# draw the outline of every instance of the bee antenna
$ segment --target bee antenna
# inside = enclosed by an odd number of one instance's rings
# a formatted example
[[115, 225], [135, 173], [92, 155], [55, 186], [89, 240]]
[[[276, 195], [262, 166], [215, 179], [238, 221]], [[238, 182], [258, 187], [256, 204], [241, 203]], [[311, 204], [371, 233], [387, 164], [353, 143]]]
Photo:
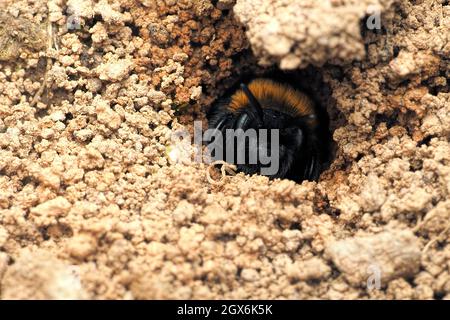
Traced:
[[261, 105], [249, 89], [247, 85], [243, 83], [242, 82], [240, 86], [244, 93], [247, 97], [249, 101], [249, 105], [253, 108], [259, 118], [260, 121], [262, 121], [263, 117], [263, 111]]

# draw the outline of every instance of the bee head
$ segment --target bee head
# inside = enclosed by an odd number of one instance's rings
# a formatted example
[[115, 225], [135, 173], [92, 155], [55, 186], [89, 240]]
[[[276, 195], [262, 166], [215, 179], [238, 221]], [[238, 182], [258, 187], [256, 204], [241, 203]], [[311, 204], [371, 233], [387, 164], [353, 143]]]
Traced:
[[[269, 79], [256, 79], [247, 84], [241, 84], [239, 89], [232, 94], [217, 102], [208, 117], [210, 127], [214, 129], [214, 133], [221, 132], [219, 143], [210, 144], [211, 150], [221, 150], [213, 155], [236, 165], [239, 171], [249, 174], [259, 173], [274, 178], [289, 178], [296, 181], [307, 179], [313, 180], [317, 178], [320, 170], [318, 161], [322, 155], [318, 139], [319, 121], [313, 101], [304, 93], [287, 84], [273, 81]], [[272, 168], [273, 163], [278, 169], [274, 171], [263, 171], [263, 169]]]
[[241, 88], [248, 100], [248, 107], [243, 109], [235, 121], [234, 128], [235, 130], [240, 129], [244, 131], [251, 128], [258, 129], [279, 130], [280, 140], [280, 146], [295, 150], [300, 149], [304, 139], [304, 134], [297, 118], [285, 113], [278, 111], [281, 107], [274, 104], [278, 102], [271, 102], [275, 105], [263, 108], [258, 100], [249, 89], [247, 85], [241, 83]]

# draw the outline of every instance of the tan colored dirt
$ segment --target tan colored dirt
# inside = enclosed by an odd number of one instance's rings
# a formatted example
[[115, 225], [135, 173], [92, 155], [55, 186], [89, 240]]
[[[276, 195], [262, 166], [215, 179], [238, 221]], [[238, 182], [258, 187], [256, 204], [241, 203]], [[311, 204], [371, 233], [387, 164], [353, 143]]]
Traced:
[[[307, 0], [216, 0], [52, 0], [46, 1], [0, 0], [0, 20], [21, 22], [19, 30], [0, 28], [0, 44], [9, 44], [0, 54], [0, 298], [191, 299], [257, 298], [282, 299], [412, 299], [450, 298], [450, 90], [450, 5], [444, 0], [311, 1]], [[315, 65], [301, 72], [307, 82], [322, 81], [315, 85], [317, 95], [329, 111], [336, 148], [332, 164], [317, 182], [272, 181], [260, 176], [229, 175], [216, 184], [207, 180], [207, 165], [193, 162], [174, 163], [172, 133], [184, 127], [191, 131], [194, 119], [204, 120], [209, 105], [247, 71], [263, 72], [261, 65], [277, 65], [285, 70]], [[381, 14], [382, 29], [367, 30], [364, 23], [375, 7]], [[366, 285], [377, 283], [373, 277], [380, 274], [380, 288]], [[212, 178], [218, 180], [221, 174], [217, 171]]]

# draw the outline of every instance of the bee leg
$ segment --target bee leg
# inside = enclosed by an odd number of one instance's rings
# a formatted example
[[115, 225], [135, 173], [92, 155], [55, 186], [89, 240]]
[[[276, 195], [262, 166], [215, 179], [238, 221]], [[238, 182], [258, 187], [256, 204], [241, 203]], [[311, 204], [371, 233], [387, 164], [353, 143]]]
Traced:
[[309, 166], [308, 174], [307, 175], [308, 179], [312, 179], [314, 170], [316, 163], [314, 154], [313, 156], [312, 154]]
[[311, 181], [317, 180], [318, 176], [318, 165], [319, 165], [317, 157], [313, 150], [311, 152], [311, 157], [307, 167], [305, 178]]
[[238, 118], [235, 123], [234, 128], [236, 129], [240, 129], [245, 130], [250, 119], [247, 113], [242, 113]]
[[218, 133], [221, 132], [225, 125], [228, 118], [227, 116], [224, 116], [220, 118], [220, 119], [212, 131], [207, 131], [204, 138], [204, 143], [209, 144], [216, 140], [215, 138]]
[[215, 130], [221, 131], [225, 124], [226, 120], [228, 120], [228, 118], [227, 117], [223, 117], [218, 123], [215, 128]]

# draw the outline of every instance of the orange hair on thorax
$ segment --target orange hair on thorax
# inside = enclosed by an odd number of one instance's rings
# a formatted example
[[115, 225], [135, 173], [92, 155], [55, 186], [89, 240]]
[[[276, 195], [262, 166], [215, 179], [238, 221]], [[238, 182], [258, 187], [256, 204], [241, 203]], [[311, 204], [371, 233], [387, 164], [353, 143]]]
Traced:
[[[287, 85], [276, 82], [269, 79], [264, 79], [260, 78], [252, 81], [248, 86], [249, 89], [262, 106], [262, 108], [271, 108], [295, 117], [307, 116], [315, 113], [314, 103], [307, 95]], [[249, 102], [247, 97], [242, 90], [238, 90], [232, 97], [228, 107], [232, 112], [236, 112], [240, 109], [248, 106]]]

